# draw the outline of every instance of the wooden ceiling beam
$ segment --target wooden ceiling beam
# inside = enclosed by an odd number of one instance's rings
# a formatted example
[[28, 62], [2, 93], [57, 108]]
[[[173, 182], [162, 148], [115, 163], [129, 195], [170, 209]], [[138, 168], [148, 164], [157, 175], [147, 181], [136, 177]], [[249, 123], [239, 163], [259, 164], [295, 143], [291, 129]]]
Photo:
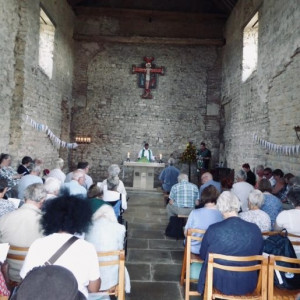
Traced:
[[77, 41], [93, 42], [110, 43], [136, 44], [154, 44], [167, 45], [190, 46], [194, 45], [213, 46], [225, 46], [225, 40], [220, 38], [218, 39], [209, 39], [187, 38], [175, 38], [153, 37], [148, 37], [134, 36], [130, 37], [116, 36], [111, 36], [89, 35], [75, 34], [73, 38]]
[[149, 15], [162, 17], [167, 18], [178, 17], [195, 18], [203, 20], [215, 20], [217, 19], [222, 20], [226, 20], [227, 16], [224, 14], [217, 14], [199, 13], [177, 12], [164, 11], [148, 10], [128, 9], [96, 7], [90, 7], [78, 6], [74, 8], [76, 15], [82, 16], [80, 15], [87, 16], [97, 16], [104, 15], [113, 16], [132, 15], [149, 16]]

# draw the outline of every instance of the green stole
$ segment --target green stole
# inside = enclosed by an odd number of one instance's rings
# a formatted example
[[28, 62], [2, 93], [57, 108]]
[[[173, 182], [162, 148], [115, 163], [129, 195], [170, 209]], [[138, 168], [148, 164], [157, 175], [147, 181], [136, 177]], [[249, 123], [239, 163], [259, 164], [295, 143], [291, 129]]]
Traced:
[[[151, 161], [152, 154], [150, 149], [148, 149], [149, 153], [149, 161]], [[145, 154], [144, 153], [145, 149], [143, 148], [141, 157], [147, 157], [143, 155]]]

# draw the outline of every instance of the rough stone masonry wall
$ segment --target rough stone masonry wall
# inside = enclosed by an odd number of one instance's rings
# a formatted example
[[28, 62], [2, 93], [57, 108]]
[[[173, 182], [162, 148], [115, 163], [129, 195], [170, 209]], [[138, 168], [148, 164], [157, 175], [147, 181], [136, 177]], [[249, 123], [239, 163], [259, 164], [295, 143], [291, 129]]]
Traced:
[[[77, 68], [75, 74], [74, 98], [76, 102], [72, 122], [73, 134], [89, 134], [92, 139], [92, 144], [82, 148], [83, 156], [92, 163], [91, 172], [95, 180], [101, 180], [107, 176], [106, 171], [111, 162], [121, 164], [126, 158], [127, 152], [131, 152], [131, 159], [135, 160], [139, 151], [145, 141], [149, 142], [151, 148], [157, 157], [161, 152], [165, 163], [171, 153], [177, 158], [184, 150], [189, 140], [193, 140], [198, 147], [201, 141], [206, 140], [214, 155], [218, 158], [218, 144], [219, 124], [218, 120], [219, 108], [220, 66], [220, 56], [217, 47], [192, 46], [140, 45], [108, 44], [88, 43], [83, 42], [76, 44], [76, 54]], [[166, 76], [159, 76], [157, 88], [152, 91], [153, 99], [140, 99], [143, 89], [137, 87], [137, 74], [131, 74], [131, 64], [140, 65], [144, 55], [155, 57], [155, 66], [166, 66]], [[82, 153], [77, 149], [72, 157], [75, 161], [80, 159]], [[130, 184], [130, 173], [126, 173], [125, 182]], [[186, 166], [179, 166], [186, 172]]]
[[[299, 124], [300, 101], [299, 62], [299, 47], [300, 43], [299, 28], [300, 13], [299, 6], [299, 1], [280, 1], [276, 0], [260, 1], [239, 1], [229, 19], [226, 26], [226, 43], [223, 54], [222, 79], [222, 95], [223, 131], [220, 150], [220, 157], [226, 161], [229, 167], [239, 169], [243, 163], [247, 162], [253, 167], [260, 164], [274, 168], [280, 168], [285, 172], [291, 172], [300, 176], [300, 161], [299, 154], [291, 156], [275, 154], [262, 148], [253, 142], [253, 134], [256, 133], [260, 137], [272, 143], [286, 145], [296, 145], [300, 143], [297, 139], [293, 127]], [[241, 77], [243, 29], [258, 8], [259, 16], [258, 67], [249, 79], [242, 83]]]
[[[44, 8], [54, 22], [56, 27], [55, 38], [53, 74], [52, 79], [49, 79], [38, 65], [40, 8], [40, 1], [34, 0], [30, 1], [2, 1], [1, 8], [5, 13], [4, 24], [1, 23], [5, 38], [1, 40], [1, 46], [4, 50], [4, 54], [1, 58], [1, 68], [6, 70], [7, 78], [1, 78], [1, 84], [6, 85], [6, 89], [1, 89], [1, 96], [5, 98], [6, 114], [7, 118], [3, 124], [6, 134], [2, 147], [2, 151], [9, 152], [13, 157], [15, 166], [24, 155], [41, 158], [44, 162], [44, 168], [54, 168], [53, 161], [59, 156], [59, 150], [53, 146], [46, 134], [35, 130], [25, 121], [27, 115], [38, 123], [47, 125], [55, 135], [64, 140], [69, 140], [69, 122], [62, 119], [70, 111], [73, 70], [73, 13], [65, 1], [41, 1]], [[63, 150], [60, 154], [67, 159], [67, 150]], [[69, 108], [63, 110], [64, 116], [61, 109], [62, 105]]]
[[10, 108], [12, 104], [13, 91], [15, 87], [14, 74], [15, 57], [14, 56], [14, 45], [17, 32], [17, 25], [19, 21], [17, 5], [17, 0], [8, 1], [2, 0], [0, 2], [0, 39], [1, 43], [0, 68], [1, 69], [0, 76], [0, 98], [2, 109], [2, 118], [0, 118], [0, 153], [8, 151], [9, 144], [10, 140], [9, 136], [10, 124], [11, 120], [10, 113]]

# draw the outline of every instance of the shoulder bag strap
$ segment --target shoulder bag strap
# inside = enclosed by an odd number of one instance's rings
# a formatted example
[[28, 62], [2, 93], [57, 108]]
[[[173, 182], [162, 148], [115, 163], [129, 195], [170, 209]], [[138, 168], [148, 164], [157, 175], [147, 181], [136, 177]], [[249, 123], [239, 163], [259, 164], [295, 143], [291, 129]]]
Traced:
[[44, 265], [50, 265], [54, 264], [57, 259], [78, 239], [76, 236], [73, 236], [65, 242], [53, 255], [53, 256], [44, 263]]

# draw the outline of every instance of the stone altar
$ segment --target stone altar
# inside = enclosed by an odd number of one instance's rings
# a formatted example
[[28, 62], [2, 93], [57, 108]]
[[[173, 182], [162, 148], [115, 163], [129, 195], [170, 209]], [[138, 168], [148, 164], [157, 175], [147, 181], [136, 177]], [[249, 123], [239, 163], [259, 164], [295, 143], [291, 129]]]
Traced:
[[153, 190], [154, 188], [154, 168], [164, 168], [166, 164], [162, 163], [148, 162], [132, 162], [124, 161], [124, 166], [133, 168], [134, 175], [133, 176], [133, 189], [148, 190]]

